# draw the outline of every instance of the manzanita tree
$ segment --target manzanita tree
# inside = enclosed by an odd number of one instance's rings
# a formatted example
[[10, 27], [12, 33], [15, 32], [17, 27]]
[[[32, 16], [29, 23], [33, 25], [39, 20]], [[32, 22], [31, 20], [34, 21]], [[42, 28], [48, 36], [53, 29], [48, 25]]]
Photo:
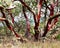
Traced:
[[[5, 14], [3, 6], [0, 6], [0, 10], [2, 14], [2, 17], [4, 18], [0, 18], [0, 20], [5, 22], [9, 30], [10, 30], [14, 33], [16, 37], [21, 39], [22, 40], [23, 40], [21, 36], [17, 34], [17, 33], [14, 29], [12, 25], [11, 26], [9, 22], [6, 18], [6, 14]], [[14, 18], [11, 19], [14, 20]], [[14, 22], [13, 20], [12, 24]]]
[[[38, 30], [41, 30], [39, 28], [40, 20], [42, 16], [41, 11], [42, 13], [42, 9], [43, 7], [47, 9], [45, 10], [45, 9], [44, 8], [45, 12], [43, 12], [46, 13], [46, 14], [43, 15], [45, 15], [46, 18], [47, 14], [47, 13], [46, 12], [48, 11], [45, 11], [48, 10], [49, 10], [49, 13], [50, 12], [48, 17], [47, 17], [48, 19], [45, 24], [44, 31], [44, 32], [41, 37], [45, 37], [49, 30], [57, 23], [58, 19], [58, 18], [60, 15], [60, 13], [56, 14], [57, 15], [54, 14], [56, 9], [54, 8], [58, 6], [58, 0], [57, 0], [54, 2], [52, 1], [48, 3], [48, 1], [46, 0], [34, 0], [35, 2], [36, 4], [37, 2], [36, 6], [37, 4], [36, 8], [37, 6], [37, 13], [35, 15], [35, 12], [29, 7], [31, 6], [29, 6], [22, 0], [18, 0], [22, 5], [22, 8], [24, 9], [22, 9], [24, 16], [26, 20], [26, 26], [27, 24], [26, 28], [27, 30], [26, 31], [28, 34], [29, 36], [30, 32], [30, 23], [28, 17], [30, 16], [27, 16], [26, 11], [27, 10], [29, 10], [33, 15], [34, 25], [34, 29], [35, 33], [34, 36], [36, 40], [40, 39], [37, 37], [39, 37], [39, 33], [42, 33]], [[15, 33], [16, 37], [20, 37], [14, 30], [14, 28], [10, 25], [8, 20], [4, 20], [8, 28]], [[7, 9], [6, 9], [9, 13], [10, 17], [11, 15], [12, 21], [14, 24], [14, 16], [13, 18], [11, 11], [10, 13], [11, 9], [9, 8]], [[3, 14], [3, 18], [6, 18], [6, 16], [4, 12], [3, 11], [3, 7], [0, 7], [1, 13]], [[17, 0], [13, 0], [13, 2], [16, 1], [17, 1]], [[49, 5], [48, 6], [48, 4], [49, 4]], [[25, 9], [26, 9], [26, 10], [25, 11]], [[52, 24], [52, 22], [53, 22], [53, 23]]]
[[[58, 20], [58, 18], [60, 14], [59, 14], [55, 16], [53, 15], [55, 15], [54, 12], [55, 6], [56, 8], [58, 4], [58, 0], [55, 1], [55, 4], [52, 0], [50, 3], [50, 6], [48, 5], [47, 0], [35, 0], [37, 3], [37, 7], [38, 11], [36, 15], [32, 10], [23, 0], [19, 0], [23, 6], [27, 8], [33, 15], [34, 22], [35, 24], [34, 28], [35, 34], [34, 36], [36, 40], [38, 40], [39, 32], [39, 26], [40, 20], [42, 13], [41, 15], [41, 10], [44, 4], [46, 7], [44, 8], [47, 8], [50, 12], [49, 18], [46, 24], [43, 35], [41, 36], [44, 37], [45, 37], [47, 33], [53, 26], [54, 25], [55, 25]], [[53, 20], [53, 25], [52, 23]], [[17, 0], [15, 0], [15, 1], [16, 1]], [[51, 4], [51, 2], [52, 2], [52, 3]]]
[[[50, 21], [49, 20], [46, 27], [47, 27], [47, 30], [45, 30], [44, 34], [43, 34], [43, 36], [46, 36], [47, 32], [53, 27], [53, 25], [55, 25], [58, 20], [58, 17], [56, 17], [56, 18]], [[50, 14], [49, 17], [51, 17], [54, 16], [54, 7], [57, 6], [58, 3], [58, 0], [56, 1], [56, 3], [53, 2], [52, 0], [50, 5], [50, 7], [47, 6], [47, 7], [50, 10]], [[53, 21], [53, 24], [52, 21]], [[46, 2], [46, 1], [45, 1]], [[45, 29], [46, 29], [46, 28]]]

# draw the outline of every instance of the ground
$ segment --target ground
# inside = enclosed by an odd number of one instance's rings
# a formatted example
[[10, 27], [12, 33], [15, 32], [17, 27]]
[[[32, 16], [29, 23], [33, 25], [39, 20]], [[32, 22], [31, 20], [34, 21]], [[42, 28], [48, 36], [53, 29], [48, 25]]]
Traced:
[[22, 43], [21, 42], [16, 39], [18, 38], [12, 37], [7, 37], [3, 36], [5, 37], [0, 37], [0, 48], [60, 48], [60, 41], [50, 41], [40, 42], [42, 41], [34, 42], [30, 41]]

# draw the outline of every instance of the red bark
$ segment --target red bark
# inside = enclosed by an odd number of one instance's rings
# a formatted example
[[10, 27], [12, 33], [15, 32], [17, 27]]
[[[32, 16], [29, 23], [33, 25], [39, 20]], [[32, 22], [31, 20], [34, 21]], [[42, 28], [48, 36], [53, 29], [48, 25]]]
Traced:
[[[12, 26], [10, 24], [8, 20], [4, 20], [9, 30], [13, 31], [16, 36], [16, 37], [20, 37], [14, 30]], [[5, 14], [1, 8], [1, 13], [3, 14], [3, 18], [6, 18]]]
[[[48, 20], [46, 27], [45, 26], [44, 33], [43, 33], [42, 37], [45, 37], [47, 33], [53, 27], [53, 25], [55, 25], [58, 20], [58, 17], [56, 17]], [[53, 3], [50, 5], [50, 7], [47, 6], [47, 7], [50, 10], [50, 17], [53, 17], [54, 16], [54, 8], [56, 6], [57, 3], [55, 4], [55, 3]], [[53, 22], [54, 24], [52, 24], [52, 19], [53, 19]], [[44, 1], [46, 2], [45, 0]], [[47, 4], [46, 4], [47, 5]]]
[[[53, 16], [54, 14], [54, 7], [52, 3], [50, 6], [50, 16]], [[48, 32], [52, 27], [51, 20], [48, 24]]]
[[12, 23], [14, 23], [14, 19], [13, 15], [11, 11], [12, 7], [11, 9], [7, 8], [6, 10], [7, 10], [12, 20]]
[[[49, 8], [47, 5], [47, 7], [50, 11], [50, 17], [54, 15], [54, 8], [57, 4], [58, 6], [58, 0], [56, 3], [52, 3]], [[53, 26], [54, 25], [55, 25], [58, 20], [58, 16], [57, 18], [55, 18], [53, 22], [55, 23], [53, 25], [50, 21], [48, 24], [48, 32]]]
[[14, 18], [12, 14], [13, 13], [9, 13], [12, 19], [12, 23], [14, 23]]
[[[49, 22], [53, 20], [58, 17], [60, 17], [60, 14], [56, 14], [58, 15], [55, 15], [49, 18], [44, 30], [44, 32], [42, 36], [43, 37], [45, 37], [48, 31], [48, 26]], [[50, 30], [50, 29], [49, 28], [49, 30]]]
[[38, 7], [38, 12], [36, 17], [36, 21], [34, 29], [35, 31], [35, 35], [34, 35], [36, 40], [40, 39], [38, 38], [39, 36], [39, 29], [38, 31], [40, 21], [41, 13], [41, 9], [43, 1], [44, 0], [38, 0], [37, 9]]

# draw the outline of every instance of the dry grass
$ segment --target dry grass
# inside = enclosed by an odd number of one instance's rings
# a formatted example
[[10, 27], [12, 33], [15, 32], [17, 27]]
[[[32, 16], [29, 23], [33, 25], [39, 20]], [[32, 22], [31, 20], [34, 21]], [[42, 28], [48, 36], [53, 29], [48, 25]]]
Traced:
[[60, 42], [58, 41], [59, 42], [55, 41], [57, 42], [50, 42], [52, 43], [48, 42], [43, 42], [45, 43], [39, 42], [31, 42], [25, 43], [15, 42], [3, 43], [0, 44], [0, 48], [60, 48]]
[[22, 43], [19, 41], [17, 41], [14, 37], [13, 39], [11, 38], [6, 39], [6, 37], [0, 44], [0, 48], [60, 48], [60, 41], [56, 41], [52, 42], [47, 41], [43, 43], [41, 42], [30, 42], [30, 41], [26, 43]]

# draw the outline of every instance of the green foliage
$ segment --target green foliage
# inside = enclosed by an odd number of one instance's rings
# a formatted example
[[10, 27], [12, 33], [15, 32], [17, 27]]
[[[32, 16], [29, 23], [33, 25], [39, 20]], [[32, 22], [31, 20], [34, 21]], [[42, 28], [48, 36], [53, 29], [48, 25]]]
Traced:
[[[0, 0], [0, 5], [2, 5], [6, 9], [8, 7], [12, 4], [16, 6], [14, 9], [11, 10], [14, 15], [14, 17], [19, 15], [20, 12], [21, 13], [22, 12], [22, 4], [18, 1], [13, 2], [11, 0], [4, 0], [4, 1], [2, 1]], [[20, 19], [17, 23], [17, 24], [15, 24], [14, 28], [16, 31], [19, 32], [19, 33], [24, 34], [26, 30], [26, 20], [24, 20], [24, 18], [19, 18]], [[37, 2], [35, 0], [25, 0], [25, 2], [34, 12], [37, 13]], [[35, 32], [34, 32], [34, 26], [30, 24], [31, 26], [30, 26], [30, 32], [31, 32], [31, 34], [35, 34]], [[40, 23], [39, 29], [44, 28], [44, 24], [43, 21]], [[33, 23], [34, 22], [33, 19], [31, 19], [33, 17], [29, 18], [30, 23], [32, 23], [35, 24]], [[1, 31], [6, 28], [0, 27], [0, 31], [4, 32], [5, 33], [4, 31]], [[60, 26], [60, 22], [57, 23], [57, 26]], [[60, 39], [60, 35], [57, 36], [57, 39]], [[46, 7], [44, 3], [42, 8], [45, 7]], [[29, 12], [26, 7], [26, 12]], [[49, 3], [49, 1], [46, 2], [46, 3]], [[44, 20], [44, 18], [41, 19], [41, 20]], [[24, 17], [23, 14], [21, 16]], [[6, 11], [5, 13], [7, 13]], [[54, 29], [53, 31], [55, 31]], [[29, 15], [32, 16], [32, 15]], [[4, 1], [6, 1], [4, 2]], [[6, 3], [5, 2], [6, 2]], [[8, 15], [7, 15], [8, 16]], [[9, 19], [10, 20], [10, 19]]]
[[57, 23], [59, 27], [60, 23], [60, 22]]
[[30, 26], [30, 32], [31, 34], [35, 34], [34, 29], [34, 27], [32, 26]]
[[15, 1], [13, 4], [17, 7], [11, 11], [13, 12], [15, 16], [19, 15], [19, 13], [20, 13], [22, 9], [22, 5], [19, 1]]
[[60, 40], [60, 33], [56, 38], [56, 39]]

